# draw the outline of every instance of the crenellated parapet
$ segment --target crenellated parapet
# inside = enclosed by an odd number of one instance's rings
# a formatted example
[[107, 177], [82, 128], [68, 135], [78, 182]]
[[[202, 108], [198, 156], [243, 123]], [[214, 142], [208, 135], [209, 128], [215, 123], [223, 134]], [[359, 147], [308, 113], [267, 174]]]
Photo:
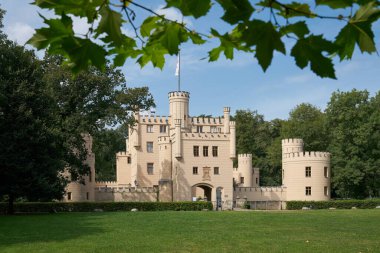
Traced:
[[130, 156], [130, 153], [128, 152], [120, 151], [122, 152], [118, 152], [116, 153], [116, 157], [125, 157]]
[[328, 152], [321, 152], [312, 151], [308, 152], [302, 152], [284, 153], [283, 156], [283, 162], [294, 161], [311, 161], [309, 160], [315, 161], [317, 160], [329, 162], [331, 154]]
[[192, 117], [191, 119], [191, 123], [194, 125], [199, 125], [222, 126], [224, 122], [223, 118], [221, 117]]
[[292, 144], [301, 144], [303, 145], [304, 143], [302, 139], [296, 138], [291, 138], [287, 139], [282, 139], [282, 143], [283, 145]]
[[286, 192], [287, 188], [288, 187], [282, 186], [268, 186], [264, 187], [236, 187], [235, 190], [237, 192]]
[[173, 92], [169, 92], [168, 94], [169, 100], [170, 98], [179, 97], [190, 98], [190, 93], [185, 91], [171, 91]]
[[169, 122], [169, 117], [165, 116], [160, 116], [146, 115], [142, 115], [144, 116], [140, 116], [140, 122], [138, 123], [147, 124], [163, 124], [167, 125]]

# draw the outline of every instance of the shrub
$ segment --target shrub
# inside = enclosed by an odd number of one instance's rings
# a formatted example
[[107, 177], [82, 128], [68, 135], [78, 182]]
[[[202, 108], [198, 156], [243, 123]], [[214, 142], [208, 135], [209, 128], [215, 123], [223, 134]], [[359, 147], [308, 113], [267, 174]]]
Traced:
[[286, 209], [291, 210], [299, 210], [303, 208], [301, 207], [310, 207], [313, 209], [326, 209], [330, 208], [343, 209], [350, 209], [354, 207], [361, 209], [370, 209], [375, 208], [375, 207], [380, 205], [380, 199], [369, 199], [367, 200], [342, 200], [320, 201], [287, 201], [286, 204]]
[[[94, 209], [100, 209], [104, 211], [131, 211], [131, 209], [136, 208], [140, 211], [167, 211], [171, 210], [176, 211], [199, 211], [205, 209], [210, 210], [214, 209], [211, 202], [69, 202], [24, 202], [22, 203], [15, 203], [14, 208], [16, 213], [36, 213], [59, 212], [91, 212], [96, 210]], [[1, 202], [0, 205], [0, 213], [6, 213], [8, 203]]]

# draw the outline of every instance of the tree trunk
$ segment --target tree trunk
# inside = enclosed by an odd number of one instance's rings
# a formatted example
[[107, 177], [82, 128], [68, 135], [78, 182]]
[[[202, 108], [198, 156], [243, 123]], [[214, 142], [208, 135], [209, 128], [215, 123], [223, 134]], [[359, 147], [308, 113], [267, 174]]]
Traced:
[[8, 207], [7, 214], [9, 215], [13, 215], [14, 213], [14, 198], [13, 194], [10, 194], [9, 197], [8, 203]]

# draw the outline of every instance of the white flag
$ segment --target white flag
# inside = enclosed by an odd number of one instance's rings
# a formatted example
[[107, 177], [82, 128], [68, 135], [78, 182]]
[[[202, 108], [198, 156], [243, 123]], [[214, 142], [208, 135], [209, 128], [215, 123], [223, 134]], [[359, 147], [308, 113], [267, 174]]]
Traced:
[[179, 52], [177, 58], [177, 63], [176, 67], [175, 76], [179, 76], [180, 68], [180, 59]]

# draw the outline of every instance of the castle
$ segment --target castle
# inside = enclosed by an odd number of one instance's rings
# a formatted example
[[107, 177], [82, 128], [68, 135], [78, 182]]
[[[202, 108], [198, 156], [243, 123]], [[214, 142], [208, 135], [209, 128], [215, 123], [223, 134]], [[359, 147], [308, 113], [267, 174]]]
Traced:
[[[183, 91], [169, 92], [169, 117], [147, 116], [142, 116], [138, 112], [134, 115], [136, 122], [129, 130], [129, 137], [126, 141], [126, 150], [116, 154], [116, 174], [117, 180], [113, 182], [95, 182], [95, 157], [91, 150], [92, 140], [90, 136], [86, 136], [86, 143], [89, 154], [87, 161], [91, 168], [91, 172], [84, 177], [85, 185], [73, 182], [68, 185], [64, 201], [193, 201], [202, 200], [211, 201], [219, 208], [227, 209], [248, 204], [257, 209], [282, 209], [288, 200], [330, 200], [330, 154], [326, 152], [304, 152], [303, 147], [303, 141], [299, 139], [288, 139], [282, 140], [282, 186], [274, 187], [259, 186], [260, 169], [252, 167], [252, 154], [236, 154], [236, 139], [235, 122], [230, 120], [230, 107], [224, 107], [224, 116], [215, 118], [191, 117], [189, 113], [189, 105], [190, 93]], [[236, 157], [238, 161], [238, 167], [233, 169], [233, 161]]]

